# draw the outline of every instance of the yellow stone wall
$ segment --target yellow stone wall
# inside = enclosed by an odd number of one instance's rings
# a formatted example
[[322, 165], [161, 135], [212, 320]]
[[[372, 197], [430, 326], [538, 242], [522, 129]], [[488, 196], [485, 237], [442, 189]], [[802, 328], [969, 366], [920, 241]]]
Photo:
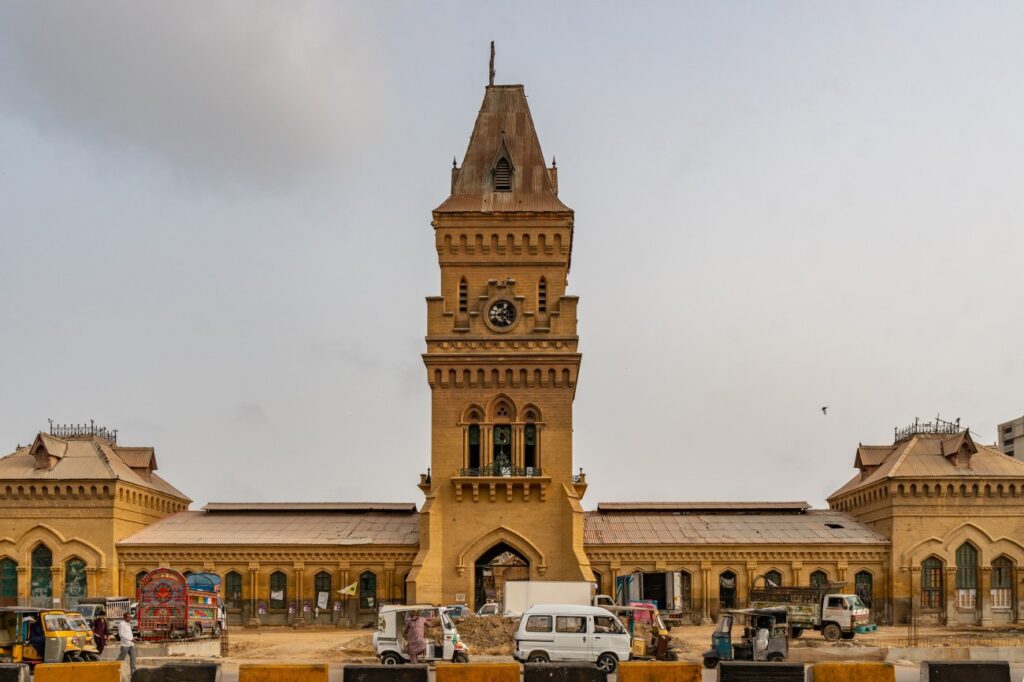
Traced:
[[115, 594], [118, 581], [119, 562], [115, 546], [118, 541], [169, 514], [186, 508], [186, 501], [115, 480], [43, 481], [10, 480], [0, 482], [0, 505], [5, 510], [0, 519], [0, 557], [9, 557], [18, 563], [18, 600], [26, 600], [30, 597], [31, 553], [42, 542], [52, 551], [52, 588], [54, 597], [62, 597], [64, 592], [64, 565], [71, 558], [81, 558], [86, 564], [87, 596]]

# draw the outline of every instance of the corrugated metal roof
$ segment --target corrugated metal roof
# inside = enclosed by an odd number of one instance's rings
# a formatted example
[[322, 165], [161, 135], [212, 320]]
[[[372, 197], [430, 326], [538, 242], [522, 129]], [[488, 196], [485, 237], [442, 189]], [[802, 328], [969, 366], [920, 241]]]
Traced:
[[[1024, 462], [1003, 454], [993, 447], [974, 444], [966, 431], [956, 435], [918, 434], [907, 440], [888, 447], [888, 455], [866, 476], [859, 473], [829, 497], [831, 499], [890, 478], [946, 478], [965, 479], [987, 477], [1001, 477], [1024, 478]], [[969, 468], [957, 468], [954, 455], [966, 442], [972, 450]], [[866, 464], [861, 456], [862, 447], [858, 451], [856, 463]]]
[[246, 511], [222, 512], [191, 511], [168, 516], [118, 543], [124, 546], [179, 545], [334, 545], [406, 545], [417, 546], [419, 542], [419, 518], [415, 511], [403, 514], [391, 512], [369, 512], [361, 514], [341, 514], [328, 512], [287, 513]]
[[[569, 208], [558, 199], [541, 148], [522, 84], [487, 86], [461, 168], [457, 172], [451, 196], [434, 210], [440, 213], [467, 212], [572, 212]], [[494, 191], [492, 171], [500, 155], [506, 153], [510, 157], [513, 167], [511, 191]]]
[[332, 512], [417, 512], [415, 503], [337, 502], [261, 502], [255, 503], [233, 502], [211, 502], [203, 507], [202, 511], [213, 512], [306, 512], [312, 511]]
[[154, 447], [133, 447], [113, 446], [114, 450], [121, 459], [129, 466], [133, 468], [151, 469], [153, 470], [157, 469]]
[[704, 511], [715, 512], [725, 512], [792, 511], [797, 512], [810, 509], [810, 505], [804, 501], [784, 501], [780, 502], [762, 501], [743, 501], [739, 502], [719, 501], [693, 501], [689, 502], [618, 502], [598, 503], [597, 512], [643, 511], [675, 511], [689, 513]]
[[744, 514], [683, 514], [660, 511], [614, 512], [588, 512], [585, 517], [585, 544], [589, 546], [598, 545], [634, 545], [639, 544], [676, 545], [792, 544], [889, 544], [886, 538], [843, 513], [824, 510], [810, 510], [802, 514], [782, 513]]
[[108, 442], [98, 437], [64, 439], [40, 433], [36, 442], [42, 442], [48, 452], [60, 457], [51, 468], [35, 469], [36, 462], [30, 446], [23, 447], [0, 459], [0, 480], [51, 481], [107, 480], [120, 480], [142, 487], [168, 494], [186, 501], [190, 501], [186, 495], [154, 473], [147, 476], [142, 475], [126, 463]]

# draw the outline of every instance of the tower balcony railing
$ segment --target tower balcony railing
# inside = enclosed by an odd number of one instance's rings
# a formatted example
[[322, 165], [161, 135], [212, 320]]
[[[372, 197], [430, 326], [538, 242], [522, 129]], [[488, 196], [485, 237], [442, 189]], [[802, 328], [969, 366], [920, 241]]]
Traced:
[[459, 476], [466, 477], [539, 477], [543, 476], [542, 468], [536, 467], [514, 467], [501, 464], [496, 464], [488, 466], [460, 469]]

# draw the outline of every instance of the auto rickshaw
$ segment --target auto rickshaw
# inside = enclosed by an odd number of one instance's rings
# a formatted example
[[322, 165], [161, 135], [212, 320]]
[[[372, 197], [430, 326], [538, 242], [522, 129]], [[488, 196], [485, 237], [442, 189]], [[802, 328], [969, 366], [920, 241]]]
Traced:
[[[679, 657], [679, 650], [671, 647], [671, 638], [658, 610], [651, 604], [650, 606], [639, 606], [621, 607], [620, 618], [627, 619], [627, 627], [632, 640], [632, 658], [638, 660], [677, 661]], [[642, 634], [648, 636], [638, 636], [638, 631]], [[649, 629], [649, 633], [644, 631]]]
[[[720, 661], [742, 660], [779, 662], [785, 660], [788, 655], [788, 644], [789, 630], [787, 621], [788, 611], [784, 608], [764, 608], [760, 609], [735, 609], [722, 611], [717, 625], [712, 635], [712, 648], [703, 653], [703, 663], [706, 668], [715, 668]], [[743, 626], [742, 637], [733, 643], [732, 628], [735, 623]]]
[[[0, 612], [0, 662], [25, 663], [32, 667], [39, 663], [80, 662], [99, 659], [98, 651], [95, 646], [91, 630], [85, 631], [78, 629], [77, 620], [82, 618], [79, 614], [53, 609], [44, 609], [29, 607], [1, 607]], [[40, 630], [44, 649], [40, 652], [32, 642], [32, 631], [37, 625]]]
[[411, 606], [387, 606], [381, 607], [378, 618], [378, 629], [373, 636], [373, 645], [379, 660], [386, 665], [395, 665], [405, 663], [411, 660], [407, 650], [407, 643], [403, 636], [406, 618], [417, 612], [424, 618], [438, 622], [441, 632], [439, 641], [431, 639], [428, 633], [426, 650], [420, 660], [424, 662], [439, 661], [449, 661], [459, 663], [469, 662], [469, 651], [467, 646], [460, 641], [459, 634], [448, 614], [446, 608], [427, 605], [413, 605]]

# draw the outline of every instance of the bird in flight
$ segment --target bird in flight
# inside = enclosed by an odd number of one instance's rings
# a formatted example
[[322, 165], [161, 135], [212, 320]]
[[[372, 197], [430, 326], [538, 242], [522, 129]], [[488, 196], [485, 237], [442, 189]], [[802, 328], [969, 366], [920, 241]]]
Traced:
[[827, 411], [829, 406], [822, 406], [821, 409], [823, 415], [827, 415]]

